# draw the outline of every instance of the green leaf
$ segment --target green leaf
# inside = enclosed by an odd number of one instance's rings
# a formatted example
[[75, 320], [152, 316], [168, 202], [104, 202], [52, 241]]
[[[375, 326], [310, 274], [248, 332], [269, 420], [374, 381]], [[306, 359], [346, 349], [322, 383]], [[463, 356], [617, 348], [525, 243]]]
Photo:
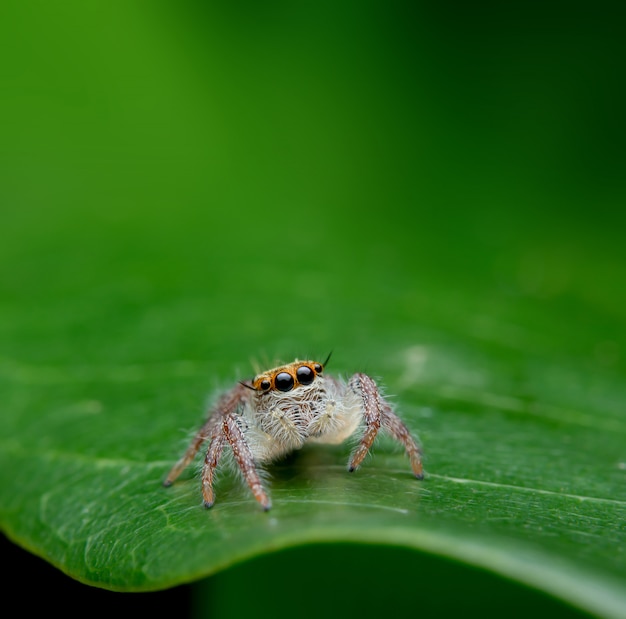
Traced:
[[[475, 566], [535, 588], [600, 617], [621, 618], [626, 606], [626, 364], [626, 274], [622, 214], [613, 208], [624, 200], [619, 153], [605, 136], [607, 112], [578, 122], [596, 103], [596, 92], [623, 104], [623, 92], [581, 89], [577, 61], [596, 62], [579, 44], [576, 28], [591, 27], [590, 50], [605, 49], [607, 34], [585, 14], [556, 45], [547, 30], [529, 43], [533, 53], [519, 53], [515, 36], [493, 57], [464, 44], [470, 35], [434, 13], [420, 21], [419, 44], [395, 9], [347, 8], [331, 20], [285, 8], [282, 16], [249, 7], [255, 16], [197, 7], [193, 14], [161, 4], [72, 3], [34, 13], [7, 2], [0, 39], [5, 57], [19, 58], [0, 108], [13, 122], [2, 127], [0, 181], [5, 207], [0, 214], [0, 527], [10, 539], [82, 582], [117, 591], [151, 591], [201, 579], [251, 558], [312, 543], [400, 546]], [[398, 412], [424, 444], [426, 480], [414, 480], [402, 448], [383, 436], [358, 472], [345, 471], [350, 445], [308, 447], [266, 470], [274, 508], [264, 514], [232, 468], [221, 469], [212, 510], [202, 506], [197, 460], [170, 489], [160, 485], [219, 393], [264, 367], [299, 357], [324, 358], [332, 348], [331, 373], [367, 372], [380, 379]], [[454, 35], [451, 49], [431, 33], [445, 24]], [[463, 82], [478, 67], [487, 77], [480, 87]], [[602, 143], [592, 166], [583, 157]], [[570, 116], [553, 113], [570, 104]], [[559, 71], [566, 57], [572, 74]]]

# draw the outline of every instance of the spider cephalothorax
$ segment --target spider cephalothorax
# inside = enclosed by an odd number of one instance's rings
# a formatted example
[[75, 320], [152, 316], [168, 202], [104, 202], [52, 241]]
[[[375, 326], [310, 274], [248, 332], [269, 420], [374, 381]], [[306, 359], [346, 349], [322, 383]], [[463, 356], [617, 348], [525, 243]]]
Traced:
[[384, 430], [403, 444], [410, 459], [413, 472], [417, 478], [422, 479], [421, 451], [418, 444], [381, 394], [374, 380], [366, 374], [356, 373], [348, 381], [324, 375], [324, 364], [314, 361], [297, 361], [262, 372], [249, 382], [241, 382], [221, 397], [183, 456], [173, 467], [164, 482], [166, 486], [171, 485], [193, 458], [204, 441], [209, 440], [202, 475], [202, 488], [205, 507], [211, 507], [214, 502], [213, 480], [224, 446], [228, 445], [247, 483], [258, 501], [266, 511], [272, 506], [258, 473], [258, 466], [272, 461], [310, 442], [339, 444], [360, 430], [360, 441], [348, 462], [348, 470], [353, 471], [361, 464], [374, 441], [379, 430]]

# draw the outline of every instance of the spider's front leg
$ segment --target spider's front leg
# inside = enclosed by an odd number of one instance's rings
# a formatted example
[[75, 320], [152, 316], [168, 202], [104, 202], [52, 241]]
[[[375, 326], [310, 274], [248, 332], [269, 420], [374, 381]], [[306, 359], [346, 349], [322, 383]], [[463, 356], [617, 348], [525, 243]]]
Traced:
[[373, 379], [364, 373], [358, 373], [351, 376], [347, 387], [361, 398], [363, 410], [363, 415], [366, 427], [360, 442], [349, 462], [348, 469], [351, 473], [359, 466], [369, 451], [380, 429], [384, 429], [403, 445], [409, 457], [414, 475], [419, 479], [423, 479], [423, 474], [421, 458], [421, 451], [419, 446], [404, 423], [398, 417], [381, 395], [377, 385]]
[[263, 487], [262, 483], [256, 468], [254, 456], [247, 442], [244, 434], [235, 416], [231, 415], [224, 418], [223, 425], [223, 430], [224, 436], [230, 445], [234, 457], [247, 483], [254, 495], [265, 511], [271, 509], [271, 502]]
[[229, 442], [236, 460], [247, 482], [257, 499], [266, 510], [270, 508], [271, 503], [263, 489], [254, 462], [254, 458], [239, 426], [236, 413], [239, 408], [245, 406], [249, 395], [249, 388], [244, 385], [240, 384], [220, 398], [220, 399], [205, 423], [196, 434], [184, 454], [172, 468], [162, 484], [169, 487], [192, 461], [202, 444], [208, 439], [210, 443], [205, 457], [202, 475], [202, 490], [205, 507], [211, 507], [215, 500], [213, 488], [214, 473], [218, 465], [225, 443]]

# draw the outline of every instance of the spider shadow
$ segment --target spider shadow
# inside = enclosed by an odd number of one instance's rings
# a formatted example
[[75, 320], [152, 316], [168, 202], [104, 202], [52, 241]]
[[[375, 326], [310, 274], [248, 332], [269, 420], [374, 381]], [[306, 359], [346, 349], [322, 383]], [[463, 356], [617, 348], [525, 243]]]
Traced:
[[317, 445], [305, 445], [304, 447], [288, 454], [265, 468], [273, 483], [278, 484], [299, 481], [303, 482], [312, 479], [317, 479], [340, 473], [345, 471], [350, 451], [345, 449], [341, 446]]

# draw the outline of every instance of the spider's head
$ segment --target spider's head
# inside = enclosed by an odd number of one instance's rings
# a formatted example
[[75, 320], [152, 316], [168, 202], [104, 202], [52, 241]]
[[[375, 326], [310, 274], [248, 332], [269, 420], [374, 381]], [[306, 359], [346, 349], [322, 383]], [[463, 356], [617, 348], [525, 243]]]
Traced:
[[289, 364], [268, 370], [256, 376], [252, 382], [252, 388], [256, 391], [261, 394], [272, 392], [288, 392], [303, 386], [311, 385], [323, 372], [325, 363], [327, 363], [330, 355], [323, 364], [316, 361], [301, 361], [297, 360]]

